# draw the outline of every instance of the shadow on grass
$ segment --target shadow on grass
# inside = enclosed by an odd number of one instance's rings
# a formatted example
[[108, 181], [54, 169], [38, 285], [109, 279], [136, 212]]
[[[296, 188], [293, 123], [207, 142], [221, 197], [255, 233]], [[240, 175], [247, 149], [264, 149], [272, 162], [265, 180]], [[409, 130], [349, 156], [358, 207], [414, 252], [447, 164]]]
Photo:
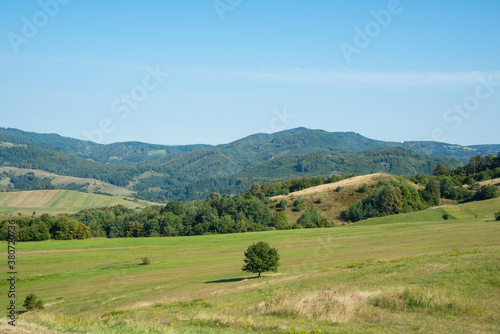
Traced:
[[217, 280], [204, 282], [205, 283], [207, 284], [212, 283], [222, 283], [239, 282], [244, 280], [257, 279], [259, 278], [257, 277], [244, 277], [242, 278], [234, 278]]

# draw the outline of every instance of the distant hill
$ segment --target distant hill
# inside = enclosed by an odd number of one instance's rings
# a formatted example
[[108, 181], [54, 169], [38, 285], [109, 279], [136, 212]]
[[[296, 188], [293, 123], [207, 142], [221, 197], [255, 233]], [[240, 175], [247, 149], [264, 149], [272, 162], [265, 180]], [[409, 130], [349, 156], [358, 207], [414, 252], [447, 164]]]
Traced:
[[367, 174], [373, 172], [381, 172], [406, 176], [410, 176], [416, 173], [425, 174], [431, 174], [439, 162], [450, 168], [454, 168], [460, 165], [459, 161], [448, 158], [440, 158], [427, 156], [402, 147], [393, 147], [395, 148], [373, 149], [351, 155], [332, 154], [322, 151], [318, 151], [303, 155], [290, 155], [274, 159], [240, 173], [236, 176], [243, 179], [248, 178], [264, 182], [279, 181], [301, 176], [305, 177], [322, 176], [334, 174], [345, 175], [349, 173], [358, 174]]
[[434, 156], [451, 158], [459, 160], [464, 163], [467, 163], [471, 157], [479, 154], [485, 156], [489, 154], [497, 155], [500, 151], [500, 145], [478, 145], [464, 146], [428, 141], [429, 142], [421, 141], [406, 141], [403, 146], [420, 153]]
[[331, 132], [298, 128], [271, 134], [256, 134], [223, 145], [191, 145], [171, 146], [131, 142], [104, 145], [60, 136], [56, 134], [39, 134], [13, 129], [0, 128], [0, 166], [42, 170], [63, 176], [93, 179], [132, 191], [140, 197], [155, 201], [204, 199], [211, 192], [232, 194], [247, 190], [252, 182], [283, 181], [292, 178], [313, 176], [344, 175], [349, 173], [362, 174], [373, 172], [383, 172], [408, 176], [416, 173], [430, 174], [437, 164], [441, 163], [450, 168], [456, 167], [476, 154], [497, 154], [500, 150], [500, 145], [484, 145], [467, 147], [433, 142], [387, 142], [370, 139], [353, 132]]
[[15, 190], [15, 189], [26, 190], [30, 190], [29, 186], [25, 188], [19, 186], [16, 182], [12, 183], [11, 175], [13, 177], [25, 176], [29, 178], [30, 174], [37, 178], [47, 179], [50, 184], [56, 188], [67, 190], [76, 190], [91, 193], [99, 193], [120, 196], [132, 196], [134, 192], [126, 188], [113, 185], [99, 180], [88, 178], [80, 178], [69, 176], [64, 176], [40, 170], [28, 169], [23, 169], [12, 167], [0, 167], [0, 191]]
[[29, 144], [44, 147], [58, 151], [64, 152], [78, 157], [87, 158], [104, 163], [111, 163], [144, 164], [145, 161], [155, 161], [161, 156], [165, 158], [182, 153], [198, 150], [205, 147], [209, 147], [211, 145], [186, 145], [172, 146], [142, 143], [140, 142], [128, 142], [116, 143], [105, 145], [99, 144], [89, 141], [85, 141], [61, 136], [57, 134], [42, 134], [22, 131], [17, 129], [5, 128], [0, 128], [0, 141], [18, 144]]

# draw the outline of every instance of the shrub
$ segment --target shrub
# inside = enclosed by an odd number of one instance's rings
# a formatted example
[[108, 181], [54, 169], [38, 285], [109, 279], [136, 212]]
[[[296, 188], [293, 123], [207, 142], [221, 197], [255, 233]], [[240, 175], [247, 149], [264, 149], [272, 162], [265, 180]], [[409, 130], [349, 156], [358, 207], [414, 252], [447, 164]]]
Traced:
[[400, 188], [392, 186], [386, 186], [382, 191], [378, 200], [378, 204], [379, 210], [382, 215], [388, 215], [400, 213], [403, 211], [404, 199]]
[[500, 192], [496, 186], [490, 185], [486, 185], [480, 187], [479, 191], [475, 194], [474, 199], [477, 200], [483, 200], [495, 198], [499, 197], [500, 193]]
[[368, 191], [368, 186], [365, 182], [358, 190], [359, 193], [364, 193]]
[[338, 186], [335, 190], [335, 192], [340, 192], [342, 189], [342, 187]]
[[33, 310], [40, 309], [44, 309], [44, 306], [42, 300], [38, 298], [35, 294], [31, 293], [29, 293], [26, 297], [24, 301], [23, 305], [28, 311]]
[[141, 266], [142, 265], [149, 265], [150, 263], [150, 259], [148, 257], [144, 257], [142, 260]]
[[297, 224], [307, 228], [311, 228], [311, 224], [316, 225], [313, 227], [318, 227], [318, 226], [322, 227], [331, 226], [330, 222], [313, 207], [307, 211], [303, 213], [296, 223]]
[[281, 230], [290, 229], [291, 227], [289, 222], [288, 215], [284, 212], [282, 211], [278, 211], [273, 215], [271, 219], [271, 223], [276, 229]]
[[450, 217], [448, 213], [443, 213], [442, 217], [444, 220], [448, 220]]
[[316, 202], [318, 204], [322, 204], [323, 202], [322, 198], [318, 198]]
[[495, 216], [496, 221], [500, 221], [500, 211], [496, 213]]
[[248, 232], [252, 232], [263, 231], [264, 227], [262, 224], [256, 223], [248, 223], [247, 226], [247, 230]]
[[296, 200], [295, 201], [293, 205], [294, 207], [294, 211], [300, 211], [302, 210], [303, 200], [299, 198]]
[[473, 197], [474, 193], [474, 192], [464, 187], [458, 187], [454, 188], [450, 196], [450, 199], [461, 201], [468, 201]]
[[285, 210], [286, 209], [287, 201], [284, 199], [282, 199], [277, 206], [277, 208], [281, 210]]

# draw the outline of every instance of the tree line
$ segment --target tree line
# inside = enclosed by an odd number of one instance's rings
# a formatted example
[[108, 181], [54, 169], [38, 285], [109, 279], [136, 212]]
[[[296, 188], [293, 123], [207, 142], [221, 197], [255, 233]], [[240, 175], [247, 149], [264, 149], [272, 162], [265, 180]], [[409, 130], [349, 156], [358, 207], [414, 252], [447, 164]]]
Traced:
[[[20, 217], [15, 219], [17, 225], [16, 232], [16, 241], [40, 241], [52, 239], [58, 240], [86, 239], [92, 237], [91, 230], [88, 226], [72, 218], [65, 215], [55, 216], [51, 216], [47, 214], [44, 214], [39, 217]], [[13, 219], [5, 219], [0, 224], [0, 234], [1, 240], [6, 240], [8, 237], [8, 228], [9, 222]]]
[[438, 164], [431, 177], [417, 174], [409, 178], [410, 181], [422, 187], [418, 190], [405, 179], [401, 177], [399, 181], [393, 180], [385, 180], [378, 183], [373, 194], [350, 206], [343, 214], [343, 219], [354, 222], [369, 218], [422, 210], [429, 207], [440, 205], [442, 199], [454, 200], [460, 203], [471, 201], [491, 199], [500, 196], [500, 191], [493, 185], [479, 185], [479, 182], [496, 178], [500, 178], [500, 152], [496, 157], [492, 154], [485, 157], [478, 155], [472, 157], [467, 165], [450, 170], [442, 164]]
[[[261, 185], [254, 183], [247, 192], [233, 196], [212, 193], [206, 199], [188, 202], [172, 201], [163, 206], [155, 206], [138, 211], [119, 206], [86, 210], [70, 215], [51, 216], [47, 214], [37, 217], [17, 217], [17, 241], [35, 241], [51, 239], [61, 240], [80, 239], [95, 237], [110, 238], [133, 237], [163, 237], [234, 233], [280, 229], [326, 227], [334, 225], [313, 207], [304, 212], [295, 224], [291, 225], [284, 209], [287, 203], [282, 200], [271, 208], [268, 198], [273, 196], [341, 180], [340, 176], [332, 176], [327, 178], [312, 178], [294, 179], [286, 182], [268, 183]], [[353, 222], [373, 217], [416, 211], [440, 204], [442, 197], [460, 201], [481, 200], [499, 196], [498, 188], [490, 185], [478, 186], [477, 182], [493, 178], [500, 177], [500, 154], [496, 157], [490, 155], [485, 158], [478, 156], [471, 158], [468, 165], [451, 170], [441, 165], [437, 166], [432, 176], [415, 175], [408, 180], [402, 177], [397, 180], [384, 180], [372, 186], [373, 191], [359, 202], [352, 205], [341, 215], [344, 220]], [[7, 233], [8, 219], [0, 222], [0, 237], [5, 240]], [[293, 204], [294, 211], [302, 211], [302, 202], [299, 197]], [[371, 188], [363, 184], [358, 191], [365, 193]], [[412, 182], [420, 186], [415, 187]]]

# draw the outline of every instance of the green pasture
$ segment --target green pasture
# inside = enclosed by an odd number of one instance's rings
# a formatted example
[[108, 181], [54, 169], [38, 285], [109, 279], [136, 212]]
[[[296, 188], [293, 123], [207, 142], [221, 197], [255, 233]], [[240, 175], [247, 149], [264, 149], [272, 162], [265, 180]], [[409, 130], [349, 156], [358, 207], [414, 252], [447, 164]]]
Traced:
[[[442, 214], [434, 216], [439, 208], [420, 212], [425, 219], [412, 221], [402, 215], [399, 223], [395, 216], [380, 218], [374, 224], [364, 223], [326, 229], [310, 229], [172, 238], [104, 239], [64, 241], [30, 242], [17, 244], [18, 304], [31, 292], [37, 294], [46, 304], [45, 310], [21, 314], [19, 327], [34, 333], [42, 329], [63, 333], [410, 333], [496, 333], [500, 331], [500, 223], [489, 217], [442, 220]], [[247, 246], [258, 241], [265, 241], [278, 248], [281, 256], [281, 265], [277, 273], [267, 273], [261, 280], [241, 271], [243, 252]], [[459, 217], [494, 207], [499, 203], [484, 201], [472, 208], [467, 204], [454, 212]], [[151, 265], [140, 265], [142, 257], [149, 257]], [[7, 305], [6, 294], [1, 294], [0, 305]]]

